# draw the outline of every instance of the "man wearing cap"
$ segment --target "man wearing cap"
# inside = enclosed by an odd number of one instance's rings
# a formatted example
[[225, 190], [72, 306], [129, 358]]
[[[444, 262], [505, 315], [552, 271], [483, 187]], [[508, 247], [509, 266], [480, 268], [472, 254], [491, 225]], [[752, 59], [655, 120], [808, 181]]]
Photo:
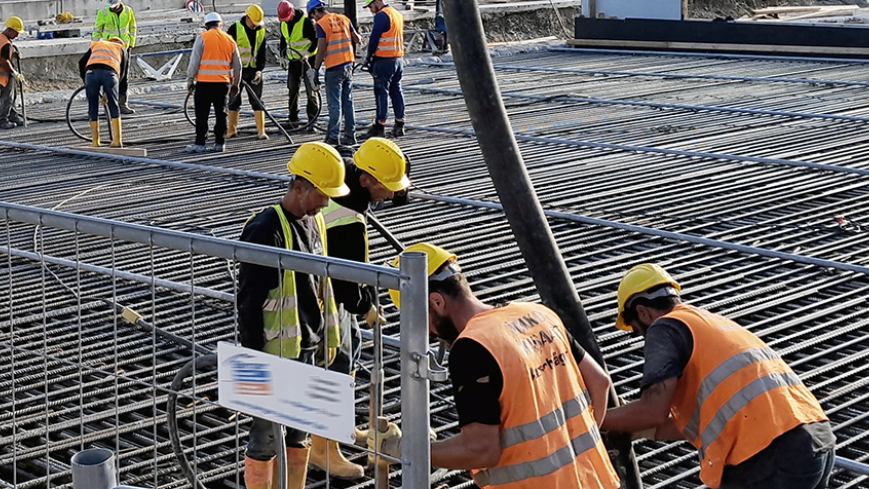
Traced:
[[221, 30], [223, 23], [221, 16], [214, 11], [205, 16], [206, 32], [198, 36], [195, 40], [187, 70], [187, 90], [194, 95], [196, 123], [196, 139], [193, 145], [189, 145], [184, 149], [189, 153], [204, 153], [207, 149], [205, 145], [208, 129], [208, 116], [213, 105], [215, 113], [214, 133], [215, 142], [211, 147], [211, 151], [220, 152], [225, 151], [225, 139], [227, 127], [227, 119], [226, 110], [227, 98], [232, 99], [239, 95], [242, 66], [238, 49], [233, 38]]
[[[227, 34], [235, 40], [238, 48], [242, 66], [242, 80], [249, 85], [257, 99], [248, 98], [255, 113], [255, 121], [258, 135], [258, 139], [268, 139], [265, 129], [265, 114], [260, 101], [262, 96], [263, 84], [262, 72], [265, 68], [266, 58], [266, 51], [264, 47], [266, 32], [264, 25], [264, 13], [261, 7], [257, 5], [251, 5], [246, 10], [245, 14], [240, 20], [229, 27]], [[229, 105], [227, 138], [236, 137], [241, 104], [242, 92], [240, 91], [238, 96], [231, 100]]]
[[[306, 75], [305, 61], [317, 53], [317, 41], [315, 25], [311, 18], [305, 14], [304, 10], [294, 9], [293, 4], [288, 1], [284, 0], [278, 4], [278, 16], [281, 23], [281, 35], [279, 51], [286, 54], [286, 59], [281, 62], [287, 66], [287, 85], [289, 96], [288, 104], [289, 110], [289, 124], [296, 126], [300, 125], [299, 114], [299, 92], [302, 85], [302, 77]], [[305, 88], [307, 100], [306, 113], [309, 121], [313, 120], [317, 115], [320, 108], [318, 99], [312, 87], [305, 83]]]
[[311, 0], [308, 4], [308, 14], [315, 20], [318, 40], [317, 53], [314, 68], [315, 72], [319, 72], [320, 67], [324, 65], [326, 69], [325, 80], [329, 110], [329, 121], [326, 142], [333, 145], [339, 144], [340, 121], [342, 110], [344, 117], [344, 131], [340, 144], [345, 145], [356, 145], [355, 126], [355, 116], [352, 92], [353, 67], [355, 60], [355, 46], [361, 41], [347, 16], [327, 12], [322, 0]]
[[391, 135], [395, 137], [404, 136], [405, 104], [401, 84], [403, 73], [404, 39], [404, 19], [401, 13], [380, 0], [366, 0], [365, 5], [374, 16], [372, 30], [370, 35], [365, 64], [370, 66], [371, 73], [374, 78], [374, 89], [376, 108], [376, 119], [367, 133], [367, 137], [380, 137], [384, 135], [388, 112], [389, 99], [392, 100], [395, 122]]
[[[427, 242], [405, 248], [404, 253], [418, 252], [427, 255], [429, 275], [429, 333], [450, 343], [449, 367], [462, 434], [431, 444], [431, 465], [447, 469], [470, 470], [478, 487], [508, 487], [512, 489], [616, 489], [619, 482], [600, 437], [597, 425], [604, 419], [610, 381], [603, 369], [570, 337], [558, 316], [541, 304], [515, 302], [496, 308], [482, 302], [474, 296], [453, 254]], [[401, 459], [400, 431], [392, 426], [378, 447], [382, 453]], [[396, 307], [401, 304], [400, 292], [389, 290]], [[397, 257], [392, 264], [399, 267], [401, 261]]]
[[[313, 364], [316, 356], [322, 360], [334, 358], [335, 349], [340, 345], [337, 308], [329, 278], [292, 271], [242, 263], [239, 270], [238, 310], [240, 339], [243, 346], [298, 361]], [[328, 204], [330, 199], [347, 195], [349, 190], [345, 183], [345, 168], [341, 157], [335, 149], [323, 143], [313, 142], [300, 145], [287, 166], [294, 178], [281, 202], [254, 215], [244, 226], [241, 241], [326, 256], [328, 249], [325, 224], [321, 212]], [[251, 427], [245, 460], [245, 488], [250, 489], [269, 489], [280, 486], [275, 477], [276, 470], [274, 428], [270, 421], [255, 419]], [[305, 443], [307, 433], [287, 427], [286, 437], [287, 471], [287, 489], [301, 489], [305, 486], [309, 449]]]
[[0, 35], [0, 129], [11, 129], [24, 124], [24, 119], [20, 117], [13, 107], [16, 94], [16, 83], [24, 83], [25, 79], [23, 75], [14, 69], [12, 62], [13, 57], [17, 57], [18, 53], [12, 43], [24, 29], [24, 24], [19, 17], [11, 16], [5, 23], [5, 29]]
[[[91, 41], [107, 40], [111, 37], [118, 37], [122, 40], [128, 56], [131, 49], [135, 47], [136, 42], [137, 28], [134, 12], [130, 7], [123, 4], [121, 0], [108, 0], [108, 6], [98, 12]], [[127, 104], [128, 78], [128, 73], [126, 72], [121, 75], [119, 82], [119, 101], [120, 112], [127, 115], [135, 113]]]
[[779, 355], [755, 335], [727, 318], [680, 302], [681, 287], [665, 270], [655, 264], [641, 264], [627, 272], [619, 285], [617, 329], [636, 331], [645, 337], [644, 353], [645, 361], [640, 400], [608, 410], [602, 430], [636, 433], [635, 437], [668, 440], [686, 439], [700, 451], [700, 479], [711, 489], [824, 489], [834, 462], [834, 438], [828, 419], [817, 400]]

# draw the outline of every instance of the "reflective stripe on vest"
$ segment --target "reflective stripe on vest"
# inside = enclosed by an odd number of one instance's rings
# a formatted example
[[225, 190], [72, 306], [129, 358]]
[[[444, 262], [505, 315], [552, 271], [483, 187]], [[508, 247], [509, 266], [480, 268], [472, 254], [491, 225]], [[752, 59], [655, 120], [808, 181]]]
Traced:
[[[5, 87], [7, 86], [11, 79], [11, 71], [7, 70], [0, 66], [0, 86]], [[9, 38], [0, 32], [0, 50], [2, 50], [6, 45], [11, 44], [11, 40], [7, 39]]]
[[686, 325], [692, 334], [694, 346], [691, 357], [677, 383], [671, 403], [671, 412], [677, 427], [700, 452], [701, 460], [700, 479], [712, 489], [720, 487], [724, 467], [737, 465], [757, 454], [779, 436], [800, 425], [828, 420], [821, 406], [786, 363], [760, 339], [734, 322], [710, 312], [680, 304], [663, 317], [675, 319]]
[[[295, 277], [295, 272], [285, 269], [281, 275], [281, 282], [279, 286], [270, 290], [263, 305], [263, 324], [266, 342], [264, 351], [281, 357], [293, 359], [298, 358], [301, 352], [301, 333]], [[341, 344], [338, 324], [338, 312], [329, 277], [323, 277], [320, 281], [319, 297], [325, 306], [320, 309], [325, 309], [324, 320], [327, 333], [327, 347], [336, 348]], [[292, 250], [292, 230], [279, 203], [273, 207], [279, 217], [286, 249]], [[324, 255], [326, 252], [326, 228], [322, 215], [318, 214], [315, 218], [323, 247]]]
[[106, 7], [98, 12], [97, 18], [92, 36], [92, 41], [107, 40], [112, 36], [120, 37], [126, 49], [134, 46], [137, 32], [137, 27], [135, 17], [132, 9], [125, 5], [120, 15], [112, 12], [110, 7]]
[[618, 477], [611, 465], [595, 422], [589, 396], [580, 372], [570, 350], [567, 332], [555, 313], [540, 304], [513, 303], [506, 306], [473, 316], [459, 337], [473, 340], [488, 350], [496, 360], [506, 380], [500, 397], [501, 409], [500, 436], [502, 455], [497, 467], [471, 471], [475, 481], [481, 487], [497, 487], [501, 489], [539, 489], [553, 487], [561, 489], [614, 489], [619, 487]]
[[324, 62], [327, 69], [337, 66], [355, 61], [355, 53], [352, 44], [351, 33], [351, 26], [349, 20], [344, 15], [328, 13], [316, 23], [323, 29], [326, 36], [327, 44], [326, 57]]
[[255, 31], [256, 35], [255, 47], [252, 48], [246, 32], [244, 23], [240, 21], [236, 23], [236, 41], [239, 51], [240, 58], [243, 68], [257, 68], [256, 63], [256, 55], [262, 47], [265, 39], [265, 29], [261, 28]]
[[96, 64], [101, 64], [111, 67], [119, 76], [124, 47], [116, 42], [98, 41], [91, 45], [91, 54], [86, 66], [90, 66]]
[[382, 34], [379, 40], [375, 56], [381, 58], [396, 58], [403, 57], [405, 53], [404, 48], [404, 18], [397, 10], [391, 7], [386, 7], [377, 14], [383, 14], [388, 16], [390, 21], [390, 29]]
[[337, 227], [357, 223], [363, 224], [365, 249], [365, 262], [369, 263], [369, 248], [367, 226], [367, 220], [364, 214], [361, 214], [352, 209], [342, 206], [331, 199], [329, 204], [322, 212], [327, 230]]
[[307, 16], [303, 15], [301, 19], [294, 24], [292, 31], [288, 31], [288, 22], [281, 22], [281, 31], [288, 48], [286, 53], [289, 60], [297, 60], [304, 56], [312, 56], [316, 54], [318, 48], [311, 41], [304, 36], [304, 23], [307, 22]]
[[204, 44], [202, 56], [196, 78], [197, 82], [228, 83], [231, 81], [232, 72], [231, 65], [232, 57], [236, 47], [235, 41], [227, 34], [219, 29], [213, 29], [201, 34]]

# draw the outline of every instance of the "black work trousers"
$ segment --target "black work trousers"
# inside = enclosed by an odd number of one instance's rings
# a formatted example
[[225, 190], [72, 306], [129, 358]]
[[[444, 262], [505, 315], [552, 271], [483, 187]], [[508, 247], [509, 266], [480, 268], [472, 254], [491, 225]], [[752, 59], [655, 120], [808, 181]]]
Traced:
[[[262, 79], [256, 84], [252, 83], [258, 70], [254, 68], [246, 68], [242, 70], [242, 78], [251, 88], [257, 98], [261, 101], [263, 88], [263, 83]], [[238, 111], [242, 104], [242, 95], [246, 94], [253, 110], [256, 111], [262, 111], [263, 109], [261, 104], [251, 98], [242, 84], [238, 97], [231, 101], [228, 108], [231, 111]]]
[[132, 49], [127, 49], [127, 61], [126, 66], [122, 67], [119, 83], [119, 97], [126, 97], [128, 89], [128, 76], [130, 71], [129, 66], [132, 61], [130, 55]]
[[214, 132], [216, 144], [224, 144], [227, 127], [226, 105], [230, 87], [230, 83], [197, 82], [195, 86], [194, 99], [196, 123], [196, 136], [195, 145], [205, 145], [208, 131], [208, 119], [212, 105], [215, 111], [215, 119]]
[[[288, 64], [287, 82], [287, 86], [289, 94], [289, 121], [298, 121], [299, 107], [299, 97], [300, 89], [303, 84], [302, 79], [305, 69], [302, 61], [291, 60]], [[309, 120], [313, 119], [317, 114], [319, 108], [317, 99], [313, 90], [306, 87], [307, 104], [306, 113]]]

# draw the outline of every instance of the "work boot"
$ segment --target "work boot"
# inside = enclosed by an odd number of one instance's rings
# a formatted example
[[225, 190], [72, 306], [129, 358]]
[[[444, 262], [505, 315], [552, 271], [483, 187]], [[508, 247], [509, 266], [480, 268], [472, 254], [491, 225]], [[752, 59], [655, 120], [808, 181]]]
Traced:
[[222, 153], [225, 152], [225, 144], [223, 143], [213, 143], [208, 149], [209, 151], [214, 152], [218, 152]]
[[337, 442], [325, 439], [318, 436], [311, 435], [311, 450], [309, 464], [324, 471], [327, 471], [327, 450], [328, 452], [328, 472], [330, 476], [343, 479], [352, 480], [361, 479], [364, 475], [364, 468], [360, 465], [352, 463], [345, 458]]
[[400, 137], [405, 135], [404, 121], [396, 120], [391, 133], [391, 137]]
[[277, 487], [277, 482], [274, 478], [274, 472], [278, 462], [274, 459], [267, 462], [256, 461], [245, 456], [245, 466], [244, 475], [245, 487], [248, 489], [273, 489]]
[[228, 111], [228, 124], [225, 138], [231, 138], [236, 136], [238, 132], [237, 131], [239, 120], [240, 111]]
[[366, 139], [374, 137], [383, 137], [385, 132], [385, 124], [380, 123], [376, 122], [371, 125], [366, 135]]
[[185, 147], [185, 152], [190, 153], [203, 153], [207, 151], [207, 147], [204, 145], [193, 144]]
[[269, 137], [265, 131], [265, 115], [264, 111], [255, 111], [255, 118], [258, 136], [257, 134], [258, 139], [265, 140], [269, 139]]
[[127, 101], [127, 95], [123, 95], [119, 97], [119, 107], [121, 114], [128, 115], [135, 114], [135, 111], [128, 106]]
[[9, 122], [10, 122], [14, 123], [19, 126], [23, 126], [25, 122], [25, 121], [22, 116], [17, 113], [14, 112], [10, 114], [8, 118]]
[[16, 127], [17, 127], [17, 125], [7, 120], [3, 120], [5, 121], [0, 121], [0, 129], [12, 129]]
[[123, 147], [122, 140], [122, 127], [121, 118], [111, 120], [113, 134], [112, 135], [112, 141], [109, 147], [118, 148]]
[[353, 146], [357, 145], [357, 140], [355, 136], [356, 135], [349, 136], [345, 136], [341, 138], [340, 143], [341, 146]]
[[[310, 448], [286, 448], [287, 458], [287, 489], [304, 489], [306, 481], [308, 461], [309, 461]], [[275, 487], [279, 487], [278, 480], [275, 476]], [[277, 471], [277, 463], [275, 466]]]
[[92, 142], [91, 147], [100, 147], [101, 143], [99, 121], [90, 121], [90, 127], [92, 135]]

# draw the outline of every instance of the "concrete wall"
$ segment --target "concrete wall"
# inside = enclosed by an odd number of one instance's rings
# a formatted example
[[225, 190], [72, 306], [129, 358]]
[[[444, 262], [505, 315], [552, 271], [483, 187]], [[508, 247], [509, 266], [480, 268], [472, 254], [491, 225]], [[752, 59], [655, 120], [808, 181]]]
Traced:
[[[69, 12], [76, 16], [82, 16], [91, 19], [95, 18], [96, 12], [107, 5], [106, 0], [0, 0], [0, 19], [5, 19], [13, 15], [21, 17], [29, 24], [37, 20], [51, 18], [62, 12]], [[184, 8], [186, 0], [128, 0], [124, 2], [128, 4], [137, 12], [147, 10], [159, 10]], [[210, 1], [206, 0], [205, 4], [210, 5]]]

